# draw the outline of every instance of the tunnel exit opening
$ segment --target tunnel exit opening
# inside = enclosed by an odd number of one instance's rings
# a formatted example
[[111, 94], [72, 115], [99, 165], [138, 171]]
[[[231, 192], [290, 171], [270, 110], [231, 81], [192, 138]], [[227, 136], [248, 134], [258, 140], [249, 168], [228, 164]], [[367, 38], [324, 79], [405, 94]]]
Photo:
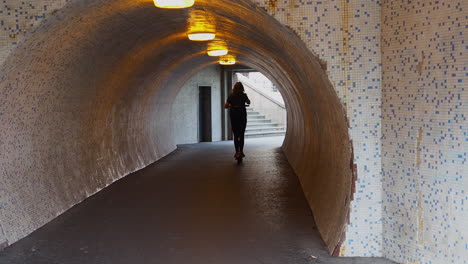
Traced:
[[249, 139], [265, 137], [284, 137], [286, 132], [287, 117], [285, 103], [277, 86], [263, 74], [252, 68], [240, 65], [228, 68], [216, 65], [210, 65], [191, 76], [181, 87], [173, 103], [171, 116], [173, 131], [179, 135], [183, 135], [177, 144], [231, 140], [233, 138], [229, 114], [229, 110], [223, 107], [232, 90], [233, 86], [236, 82], [241, 82], [247, 95], [250, 99], [251, 103], [247, 109], [247, 124], [245, 136]]
[[[256, 69], [242, 65], [234, 66], [222, 66], [222, 95], [221, 100], [223, 105], [231, 92], [233, 85], [237, 82], [241, 82], [251, 102], [247, 110], [247, 126], [245, 134], [246, 138], [277, 137], [284, 137], [286, 132], [287, 122], [287, 112], [284, 100], [279, 89], [275, 83]], [[228, 111], [224, 111], [222, 123], [223, 135], [223, 140], [232, 140], [232, 133], [230, 125]]]
[[284, 100], [277, 85], [260, 72], [255, 70], [248, 72], [235, 72], [234, 81], [243, 83], [245, 90], [251, 101], [250, 107], [248, 109], [248, 119], [246, 131], [246, 138], [276, 137], [285, 135], [287, 123], [287, 113]]

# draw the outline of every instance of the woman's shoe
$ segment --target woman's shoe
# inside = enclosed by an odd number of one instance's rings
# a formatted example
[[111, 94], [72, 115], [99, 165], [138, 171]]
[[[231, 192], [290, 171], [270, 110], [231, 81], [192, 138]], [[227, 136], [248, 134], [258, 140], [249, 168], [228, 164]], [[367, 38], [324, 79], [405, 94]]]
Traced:
[[245, 154], [242, 152], [240, 153], [242, 157], [245, 157]]

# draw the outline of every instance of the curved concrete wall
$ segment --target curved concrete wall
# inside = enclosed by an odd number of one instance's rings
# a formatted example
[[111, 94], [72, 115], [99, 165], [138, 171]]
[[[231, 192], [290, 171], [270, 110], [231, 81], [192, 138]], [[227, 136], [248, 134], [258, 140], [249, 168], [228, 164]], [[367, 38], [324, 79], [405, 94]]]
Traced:
[[[23, 237], [65, 210], [116, 180], [151, 163], [175, 149], [176, 139], [170, 129], [172, 103], [179, 89], [190, 76], [216, 61], [204, 54], [205, 44], [186, 40], [185, 31], [188, 10], [163, 10], [154, 8], [151, 1], [117, 0], [80, 0], [69, 4], [36, 30], [8, 59], [1, 70], [0, 81], [0, 118], [0, 164], [4, 171], [0, 176], [4, 188], [2, 197], [4, 206], [0, 210], [0, 224], [10, 244]], [[298, 37], [270, 16], [246, 0], [217, 1], [199, 0], [197, 4], [216, 13], [219, 35], [228, 40], [241, 62], [261, 71], [280, 85], [288, 109], [288, 129], [283, 149], [301, 181], [304, 191], [312, 209], [320, 232], [330, 252], [334, 250], [344, 230], [351, 196], [352, 156], [345, 113], [334, 90], [316, 58]]]

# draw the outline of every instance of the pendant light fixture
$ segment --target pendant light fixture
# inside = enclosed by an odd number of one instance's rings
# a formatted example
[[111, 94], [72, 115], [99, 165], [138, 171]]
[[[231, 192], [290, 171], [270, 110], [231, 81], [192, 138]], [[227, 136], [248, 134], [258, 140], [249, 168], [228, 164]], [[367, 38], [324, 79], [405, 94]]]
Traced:
[[207, 54], [210, 56], [222, 56], [227, 54], [228, 52], [228, 48], [227, 44], [224, 40], [220, 39], [215, 39], [209, 42], [208, 41]]
[[188, 22], [188, 30], [187, 34], [189, 39], [193, 41], [204, 41], [213, 40], [216, 35], [216, 26], [213, 17], [208, 11], [195, 9], [190, 11]]
[[154, 0], [154, 3], [156, 7], [163, 8], [169, 8], [173, 9], [182, 8], [187, 8], [193, 6], [195, 0]]
[[226, 54], [228, 55], [221, 56], [219, 62], [220, 65], [234, 65], [236, 63], [236, 59], [234, 55], [230, 54]]

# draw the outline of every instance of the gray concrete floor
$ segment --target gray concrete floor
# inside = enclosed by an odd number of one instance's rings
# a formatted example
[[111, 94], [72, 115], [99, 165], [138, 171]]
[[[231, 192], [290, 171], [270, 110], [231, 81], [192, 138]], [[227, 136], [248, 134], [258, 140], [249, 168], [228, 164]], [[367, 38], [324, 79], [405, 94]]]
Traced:
[[393, 262], [377, 258], [335, 258], [328, 255], [315, 227], [312, 215], [308, 207], [297, 179], [280, 150], [282, 138], [252, 139], [247, 141], [245, 162], [240, 166], [234, 162], [232, 142], [206, 143], [180, 146], [178, 150], [152, 165], [117, 182], [68, 211], [40, 229], [0, 253], [0, 263], [43, 264], [131, 264], [156, 263], [173, 264], [287, 264], [334, 263], [338, 264], [365, 263], [380, 264]]

